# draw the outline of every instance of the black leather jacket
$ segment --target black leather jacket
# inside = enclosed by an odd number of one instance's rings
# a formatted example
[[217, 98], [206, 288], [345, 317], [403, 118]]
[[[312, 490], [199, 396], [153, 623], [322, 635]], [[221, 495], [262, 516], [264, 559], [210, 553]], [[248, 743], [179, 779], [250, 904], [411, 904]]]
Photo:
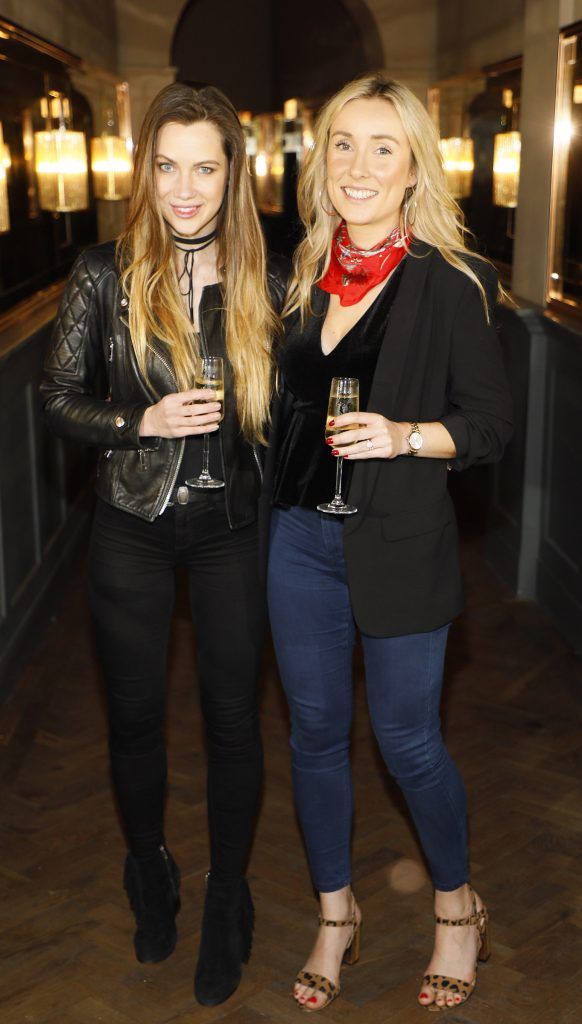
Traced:
[[[96, 485], [97, 494], [110, 504], [152, 522], [166, 507], [176, 481], [185, 445], [184, 439], [139, 438], [139, 426], [146, 408], [177, 388], [172, 368], [161, 344], [155, 344], [149, 368], [150, 386], [138, 368], [127, 324], [127, 300], [120, 289], [114, 242], [91, 247], [78, 258], [72, 270], [55, 323], [51, 348], [47, 356], [41, 389], [47, 420], [55, 433], [100, 448]], [[257, 448], [243, 440], [234, 401], [226, 401], [220, 436], [227, 516], [231, 528], [243, 527], [254, 520], [261, 486], [261, 458]], [[203, 351], [226, 358], [220, 285], [204, 287], [200, 304], [200, 329]], [[287, 262], [281, 257], [269, 257], [268, 284], [276, 310], [282, 307], [288, 275]], [[225, 358], [225, 391], [232, 393], [232, 369]]]

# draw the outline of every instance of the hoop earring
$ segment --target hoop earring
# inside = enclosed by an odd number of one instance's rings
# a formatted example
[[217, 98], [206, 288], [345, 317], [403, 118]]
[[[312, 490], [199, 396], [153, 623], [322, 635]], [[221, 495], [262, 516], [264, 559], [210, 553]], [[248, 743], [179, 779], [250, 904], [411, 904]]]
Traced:
[[[405, 190], [405, 199], [402, 210], [403, 214], [403, 228], [402, 232], [403, 236], [407, 236], [408, 232], [408, 229], [413, 227], [416, 220], [417, 210], [417, 202], [415, 198], [413, 198], [416, 190], [415, 187], [410, 187]], [[411, 210], [413, 216], [410, 216], [409, 210]]]
[[330, 211], [324, 207], [322, 197], [323, 192], [323, 188], [318, 192], [318, 197], [321, 207], [325, 213], [329, 216], [338, 216], [337, 211], [334, 209]]

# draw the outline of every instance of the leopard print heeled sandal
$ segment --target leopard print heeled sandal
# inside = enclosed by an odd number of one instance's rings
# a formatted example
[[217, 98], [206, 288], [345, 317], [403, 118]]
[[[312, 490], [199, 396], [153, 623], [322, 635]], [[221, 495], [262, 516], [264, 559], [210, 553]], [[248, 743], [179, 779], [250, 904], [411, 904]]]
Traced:
[[[298, 1004], [303, 1011], [310, 1013], [318, 1012], [329, 1006], [340, 994], [341, 988], [339, 982], [336, 984], [326, 977], [315, 972], [300, 969], [295, 980], [295, 985], [305, 986], [313, 991], [314, 995], [318, 993], [323, 995], [327, 998], [321, 1005], [312, 1009], [304, 1004]], [[352, 893], [352, 911], [349, 919], [339, 921], [326, 919], [319, 915], [318, 920], [320, 926], [331, 927], [341, 927], [352, 926], [352, 935], [343, 955], [342, 964], [353, 965], [358, 961], [360, 954], [361, 930], [361, 923], [356, 922], [356, 907], [355, 900]]]
[[472, 915], [459, 919], [446, 919], [435, 915], [435, 923], [452, 927], [463, 926], [476, 926], [479, 934], [479, 943], [475, 967], [475, 974], [473, 980], [469, 982], [439, 974], [426, 974], [423, 979], [425, 985], [429, 986], [435, 994], [439, 992], [447, 993], [451, 992], [460, 998], [451, 1006], [439, 1006], [434, 1002], [426, 1005], [426, 1009], [432, 1012], [454, 1008], [459, 1006], [469, 998], [475, 988], [477, 977], [478, 962], [488, 960], [491, 952], [490, 943], [490, 935], [488, 911], [484, 905], [477, 911], [475, 892], [470, 888], [472, 904]]

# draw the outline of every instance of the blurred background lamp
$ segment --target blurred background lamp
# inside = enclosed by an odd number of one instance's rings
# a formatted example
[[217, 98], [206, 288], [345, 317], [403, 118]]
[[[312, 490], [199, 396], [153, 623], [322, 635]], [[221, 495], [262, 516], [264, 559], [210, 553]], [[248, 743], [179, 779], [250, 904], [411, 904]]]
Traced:
[[440, 139], [440, 147], [448, 186], [452, 196], [456, 199], [468, 197], [471, 192], [472, 180], [474, 168], [473, 140], [468, 138], [454, 137]]
[[105, 134], [91, 139], [91, 167], [93, 175], [94, 190], [96, 198], [108, 200], [119, 200], [128, 198], [131, 192], [132, 172], [132, 159], [125, 140], [119, 136]]
[[497, 206], [512, 208], [517, 208], [520, 170], [521, 136], [517, 131], [499, 133], [494, 136], [493, 181], [493, 203]]

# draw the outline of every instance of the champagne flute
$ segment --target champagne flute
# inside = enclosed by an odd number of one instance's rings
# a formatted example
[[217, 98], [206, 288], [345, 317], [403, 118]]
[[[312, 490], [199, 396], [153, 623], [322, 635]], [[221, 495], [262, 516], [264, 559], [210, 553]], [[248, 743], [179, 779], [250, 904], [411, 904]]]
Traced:
[[[213, 394], [212, 398], [204, 400], [211, 402], [217, 401], [221, 402], [220, 418], [218, 422], [222, 422], [224, 411], [224, 380], [223, 361], [222, 357], [201, 357], [196, 361], [195, 378], [195, 388], [211, 390]], [[220, 479], [213, 478], [209, 471], [209, 433], [203, 433], [203, 449], [202, 470], [198, 477], [186, 480], [187, 486], [198, 489], [217, 489], [225, 487], [225, 482]]]
[[[331, 384], [325, 430], [325, 438], [349, 430], [357, 429], [358, 424], [352, 424], [338, 428], [330, 426], [330, 421], [345, 413], [359, 411], [359, 382], [356, 378], [340, 377], [334, 377]], [[343, 456], [336, 456], [336, 480], [334, 497], [330, 502], [319, 504], [317, 510], [323, 512], [333, 514], [351, 515], [357, 512], [357, 508], [344, 502], [341, 494], [342, 480]]]

